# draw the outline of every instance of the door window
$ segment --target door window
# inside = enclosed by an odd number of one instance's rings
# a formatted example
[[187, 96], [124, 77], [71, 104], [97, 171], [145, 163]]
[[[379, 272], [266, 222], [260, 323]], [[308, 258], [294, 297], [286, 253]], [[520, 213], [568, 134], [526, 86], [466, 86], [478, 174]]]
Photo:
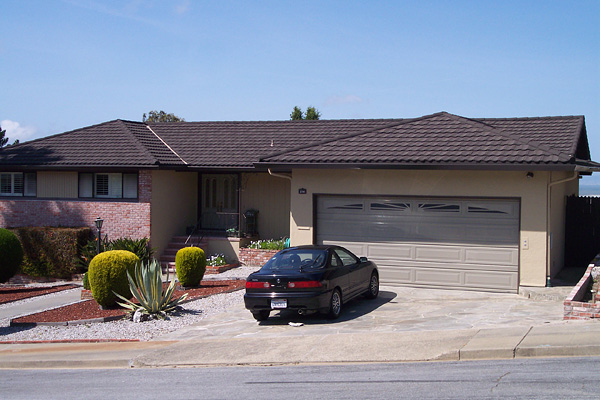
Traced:
[[344, 250], [340, 249], [335, 249], [334, 252], [340, 259], [343, 265], [346, 266], [353, 265], [358, 263], [358, 259], [352, 254]]

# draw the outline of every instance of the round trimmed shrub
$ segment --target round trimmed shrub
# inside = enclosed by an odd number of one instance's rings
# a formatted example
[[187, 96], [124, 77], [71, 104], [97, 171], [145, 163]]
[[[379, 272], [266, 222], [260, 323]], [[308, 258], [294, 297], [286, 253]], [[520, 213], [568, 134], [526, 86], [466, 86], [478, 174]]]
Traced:
[[6, 282], [16, 274], [23, 260], [23, 255], [24, 255], [22, 246], [16, 235], [12, 232], [6, 229], [0, 228], [0, 282], [2, 283]]
[[94, 257], [90, 263], [88, 271], [88, 278], [93, 298], [100, 306], [107, 307], [115, 306], [117, 298], [114, 294], [113, 291], [121, 295], [126, 298], [132, 298], [127, 277], [127, 270], [133, 277], [136, 264], [140, 260], [134, 253], [124, 250], [105, 251]]
[[206, 257], [204, 252], [201, 248], [195, 247], [186, 247], [179, 250], [176, 255], [176, 261], [175, 259], [177, 277], [181, 285], [185, 287], [193, 287], [198, 286], [206, 270]]

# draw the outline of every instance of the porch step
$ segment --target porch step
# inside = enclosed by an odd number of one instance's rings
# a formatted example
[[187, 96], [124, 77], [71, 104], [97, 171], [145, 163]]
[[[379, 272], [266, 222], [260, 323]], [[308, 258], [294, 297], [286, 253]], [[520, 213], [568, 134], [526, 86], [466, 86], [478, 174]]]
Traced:
[[160, 262], [162, 267], [163, 273], [166, 273], [168, 268], [170, 273], [175, 272], [175, 260], [177, 252], [182, 248], [191, 246], [200, 247], [206, 252], [207, 246], [207, 242], [200, 237], [191, 237], [187, 244], [186, 241], [189, 236], [174, 236], [171, 240], [167, 247], [163, 252], [160, 258]]

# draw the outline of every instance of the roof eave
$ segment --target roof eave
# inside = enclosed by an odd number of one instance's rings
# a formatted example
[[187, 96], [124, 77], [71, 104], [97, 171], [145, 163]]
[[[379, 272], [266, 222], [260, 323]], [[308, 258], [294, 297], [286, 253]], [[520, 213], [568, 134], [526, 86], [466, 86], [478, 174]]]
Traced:
[[265, 169], [269, 168], [275, 171], [289, 171], [292, 169], [387, 169], [410, 170], [479, 170], [502, 171], [572, 171], [576, 170], [577, 165], [573, 164], [520, 164], [498, 163], [291, 163], [280, 163], [258, 162], [254, 164], [257, 168], [261, 167]]

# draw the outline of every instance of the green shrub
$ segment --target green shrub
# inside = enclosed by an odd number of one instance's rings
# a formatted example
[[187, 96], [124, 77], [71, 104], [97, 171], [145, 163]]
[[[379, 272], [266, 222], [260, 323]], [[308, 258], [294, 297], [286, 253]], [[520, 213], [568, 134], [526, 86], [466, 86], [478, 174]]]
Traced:
[[23, 249], [19, 240], [15, 234], [9, 230], [0, 228], [0, 283], [6, 282], [16, 274], [23, 260]]
[[135, 266], [139, 259], [136, 255], [128, 251], [122, 250], [114, 250], [104, 252], [94, 257], [90, 263], [88, 273], [88, 277], [93, 297], [100, 306], [107, 307], [115, 306], [116, 297], [114, 292], [126, 298], [131, 298], [132, 295], [130, 291], [127, 276], [127, 270], [133, 275]]
[[200, 248], [196, 247], [186, 247], [179, 250], [176, 255], [176, 262], [175, 260], [177, 277], [181, 285], [185, 287], [195, 287], [200, 283], [206, 270], [206, 259], [204, 251]]
[[70, 278], [72, 274], [82, 270], [79, 266], [79, 249], [89, 240], [91, 233], [91, 228], [65, 228], [43, 227], [22, 227], [12, 229], [19, 239], [23, 247], [24, 257], [21, 271], [26, 275], [42, 277]]
[[140, 260], [144, 263], [149, 263], [155, 250], [149, 247], [149, 238], [136, 239], [124, 238], [120, 238], [108, 242], [106, 245], [106, 250], [126, 250], [131, 252], [137, 255]]
[[83, 283], [83, 288], [86, 290], [91, 290], [91, 287], [89, 281], [89, 276], [87, 271], [86, 271], [83, 276], [82, 285]]

